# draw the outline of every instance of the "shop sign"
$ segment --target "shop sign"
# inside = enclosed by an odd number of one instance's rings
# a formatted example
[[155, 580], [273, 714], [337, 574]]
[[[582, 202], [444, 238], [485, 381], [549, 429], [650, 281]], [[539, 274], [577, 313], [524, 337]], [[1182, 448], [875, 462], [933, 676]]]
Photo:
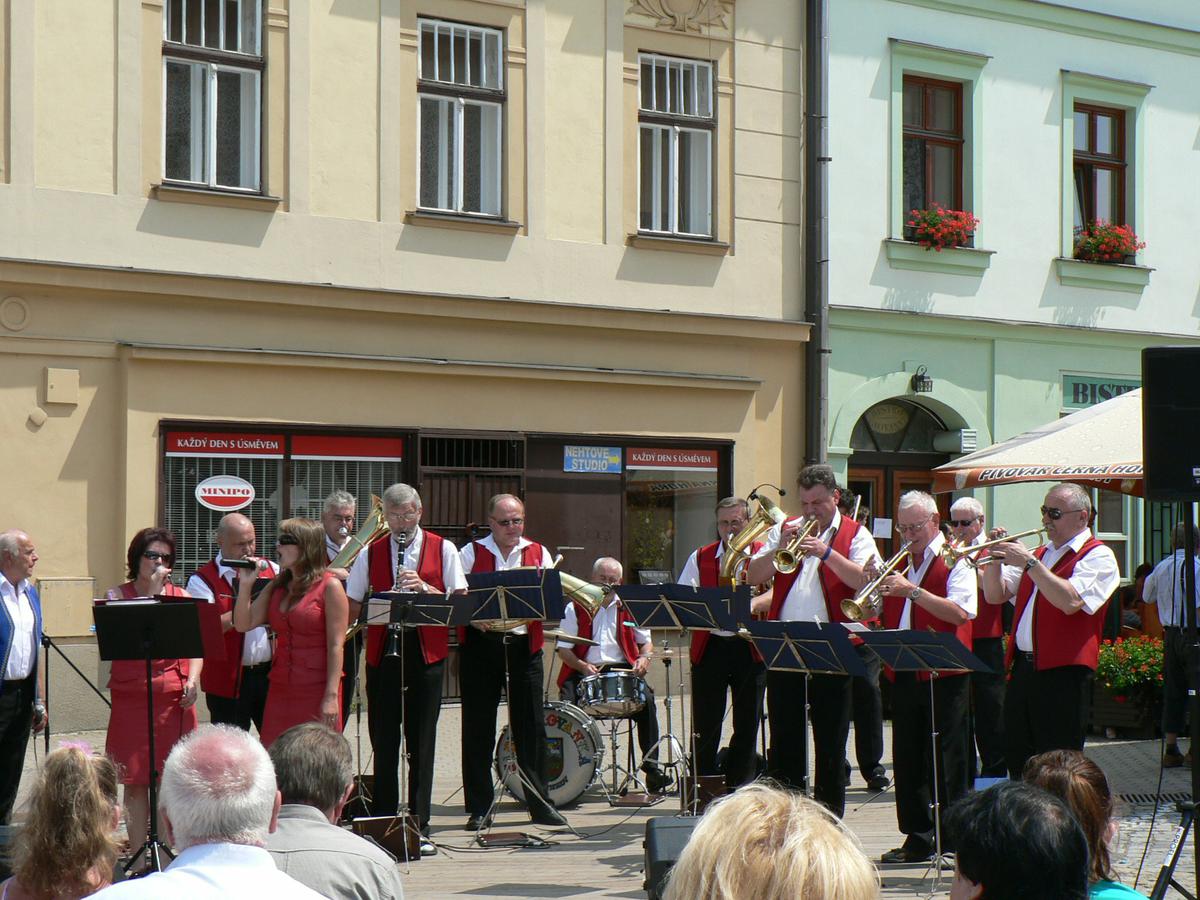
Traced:
[[298, 460], [319, 460], [374, 462], [401, 462], [403, 457], [403, 438], [364, 436], [300, 435], [294, 435], [291, 444], [291, 458]]
[[165, 456], [173, 457], [241, 458], [245, 457], [283, 459], [284, 453], [284, 436], [277, 434], [236, 433], [187, 431], [183, 432], [167, 432]]
[[573, 445], [564, 445], [563, 471], [573, 473], [608, 474], [617, 474], [622, 473], [621, 448]]
[[195, 497], [199, 503], [209, 509], [221, 512], [234, 511], [248, 506], [255, 499], [255, 489], [253, 485], [240, 477], [229, 475], [216, 475], [203, 480], [196, 486]]
[[717, 450], [646, 448], [627, 448], [626, 453], [626, 465], [627, 469], [717, 471], [719, 456]]
[[1141, 387], [1140, 379], [1120, 378], [1062, 373], [1062, 385], [1063, 409], [1081, 409], [1089, 407]]

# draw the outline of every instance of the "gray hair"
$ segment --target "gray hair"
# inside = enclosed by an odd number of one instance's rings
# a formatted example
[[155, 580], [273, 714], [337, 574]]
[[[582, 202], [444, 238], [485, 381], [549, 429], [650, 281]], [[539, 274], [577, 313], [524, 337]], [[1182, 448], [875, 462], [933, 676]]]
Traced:
[[397, 483], [390, 486], [384, 491], [381, 499], [385, 508], [393, 508], [412, 503], [421, 508], [422, 504], [419, 493], [409, 485], [402, 483]]
[[620, 561], [612, 557], [603, 556], [596, 559], [593, 564], [592, 571], [594, 575], [602, 566], [608, 565], [615, 566], [619, 577], [623, 577], [623, 566]]
[[342, 507], [357, 507], [356, 498], [347, 491], [338, 489], [331, 492], [325, 499], [323, 505], [323, 512], [328, 512], [334, 509]]
[[1090, 515], [1092, 511], [1092, 504], [1090, 494], [1078, 484], [1067, 482], [1057, 484], [1047, 492], [1047, 496], [1056, 493], [1070, 498], [1079, 509], [1084, 510]]
[[721, 509], [737, 508], [741, 509], [746, 518], [750, 518], [750, 506], [748, 501], [744, 498], [736, 496], [730, 496], [719, 501], [716, 506], [715, 511], [718, 515]]
[[961, 510], [969, 515], [973, 518], [982, 518], [984, 514], [982, 504], [976, 499], [972, 497], [961, 497], [955, 500], [950, 509], [952, 515], [955, 510]]
[[22, 539], [28, 540], [28, 535], [20, 530], [12, 529], [0, 533], [0, 559], [6, 559], [11, 560], [17, 558], [20, 554], [20, 544]]
[[489, 516], [493, 514], [497, 506], [503, 501], [510, 500], [518, 502], [524, 510], [524, 502], [518, 497], [510, 493], [500, 493], [492, 496], [489, 500], [487, 511]]
[[898, 506], [899, 511], [911, 508], [916, 508], [932, 516], [938, 513], [937, 504], [931, 495], [923, 491], [911, 490], [901, 495]]
[[353, 779], [353, 761], [350, 746], [344, 736], [317, 722], [309, 722], [292, 727], [279, 736], [270, 747], [269, 754], [274, 766], [277, 785], [284, 804], [301, 804], [314, 807], [325, 813], [331, 812], [345, 795]]
[[276, 797], [275, 773], [270, 758], [259, 740], [235, 725], [208, 725], [197, 728], [175, 744], [164, 764], [158, 806], [170, 821], [175, 845], [180, 850], [203, 843], [230, 843], [260, 846], [266, 841]]

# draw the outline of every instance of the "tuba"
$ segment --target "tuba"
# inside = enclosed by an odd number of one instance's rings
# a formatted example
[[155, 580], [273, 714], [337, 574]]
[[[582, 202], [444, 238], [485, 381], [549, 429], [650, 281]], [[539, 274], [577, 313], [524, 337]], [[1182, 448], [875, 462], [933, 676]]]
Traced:
[[328, 565], [331, 568], [349, 568], [361, 552], [369, 545], [389, 531], [384, 516], [382, 502], [378, 496], [371, 494], [371, 510], [359, 531], [351, 537]]
[[901, 566], [908, 554], [908, 549], [911, 542], [906, 541], [895, 555], [887, 561], [872, 580], [857, 592], [853, 598], [844, 599], [841, 603], [841, 610], [846, 617], [852, 621], [861, 621], [874, 618], [880, 614], [883, 604], [882, 583], [891, 574]]
[[724, 586], [734, 586], [743, 583], [746, 569], [750, 560], [749, 549], [755, 539], [774, 526], [783, 523], [788, 517], [773, 501], [752, 492], [749, 498], [758, 500], [758, 507], [745, 526], [725, 543], [718, 583]]

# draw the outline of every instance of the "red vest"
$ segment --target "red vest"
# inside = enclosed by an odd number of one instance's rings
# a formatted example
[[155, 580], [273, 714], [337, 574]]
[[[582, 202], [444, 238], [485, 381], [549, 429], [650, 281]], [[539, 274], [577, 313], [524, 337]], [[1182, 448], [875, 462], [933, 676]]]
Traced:
[[[395, 571], [392, 565], [390, 546], [391, 534], [386, 534], [367, 547], [369, 588], [368, 596], [373, 592], [390, 590], [395, 580]], [[420, 579], [440, 592], [446, 591], [442, 567], [442, 549], [444, 538], [424, 530], [416, 571]], [[449, 627], [433, 625], [418, 626], [417, 633], [424, 661], [428, 665], [442, 661], [448, 654]], [[379, 666], [384, 654], [387, 626], [382, 624], [367, 626], [366, 659], [368, 665]]]
[[[910, 629], [916, 631], [933, 631], [955, 634], [964, 647], [970, 648], [972, 629], [970, 620], [958, 626], [940, 619], [913, 601], [910, 616]], [[933, 558], [918, 586], [939, 597], [947, 598], [950, 570], [939, 555]], [[881, 619], [886, 629], [895, 630], [900, 627], [900, 621], [907, 597], [890, 595], [884, 597]], [[969, 674], [959, 670], [939, 670], [939, 677]], [[928, 681], [930, 676], [927, 672], [917, 672], [918, 681]]]
[[[1049, 602], [1044, 601], [1039, 591], [1032, 613], [1032, 641], [1035, 669], [1039, 671], [1073, 665], [1083, 665], [1095, 670], [1098, 659], [1098, 647], [1104, 619], [1103, 608], [1092, 616], [1081, 610], [1071, 615], [1066, 614]], [[1006, 669], [1010, 667], [1016, 651], [1016, 632], [1021, 618], [1035, 587], [1027, 570], [1018, 584], [1015, 612], [1006, 657]], [[1077, 553], [1068, 552], [1056, 562], [1051, 571], [1060, 578], [1069, 579], [1078, 561], [1103, 543], [1090, 536]], [[1041, 546], [1033, 552], [1039, 561], [1048, 550], [1048, 546]]]
[[[699, 577], [699, 588], [714, 588], [719, 586], [719, 578], [720, 568], [717, 553], [720, 542], [716, 541], [697, 550], [697, 562]], [[705, 629], [691, 632], [690, 660], [693, 665], [698, 664], [704, 656], [711, 633]], [[760, 550], [764, 544], [760, 541], [755, 541], [750, 544], [749, 552], [751, 557]], [[756, 649], [752, 647], [752, 654], [756, 661], [761, 659]]]
[[[854, 596], [857, 590], [843, 583], [825, 563], [819, 563], [818, 576], [825, 602], [829, 622], [843, 622], [850, 621], [841, 610], [841, 602]], [[784, 603], [803, 567], [799, 565], [796, 570], [789, 574], [778, 573], [774, 576], [772, 601], [768, 619], [778, 620]], [[852, 540], [862, 526], [843, 514], [839, 528], [829, 545], [833, 551], [849, 559]]]
[[[225, 659], [217, 660], [206, 656], [201, 673], [201, 687], [205, 692], [232, 699], [239, 695], [245, 634], [232, 627], [224, 635]], [[233, 608], [235, 596], [229, 584], [220, 576], [218, 566], [214, 558], [202, 566], [194, 573], [201, 578], [213, 594], [214, 602], [222, 615], [230, 613]]]
[[[496, 571], [496, 557], [481, 542], [475, 541], [474, 546], [474, 559], [472, 573], [487, 573]], [[532, 541], [521, 552], [521, 565], [528, 567], [542, 567], [542, 562], [545, 551], [541, 545]], [[543, 624], [540, 620], [527, 623], [530, 654], [541, 652], [544, 643], [543, 634]], [[459, 627], [459, 643], [465, 642], [465, 627]]]
[[[616, 603], [618, 610], [616, 632], [616, 640], [627, 662], [632, 666], [639, 655], [639, 651], [632, 624], [628, 624], [622, 612], [624, 608], [618, 597]], [[593, 634], [593, 616], [578, 603], [574, 603], [577, 617], [578, 637], [592, 640]], [[556, 683], [561, 688], [570, 675], [582, 674], [563, 664]], [[581, 660], [585, 659], [589, 648], [585, 645], [574, 645], [568, 650]]]

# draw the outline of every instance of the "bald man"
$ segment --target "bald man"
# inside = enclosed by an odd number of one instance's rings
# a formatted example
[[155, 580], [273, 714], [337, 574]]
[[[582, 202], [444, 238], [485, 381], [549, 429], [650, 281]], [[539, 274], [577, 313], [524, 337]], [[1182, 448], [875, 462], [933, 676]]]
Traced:
[[[272, 651], [266, 627], [261, 626], [243, 634], [232, 626], [232, 610], [237, 591], [238, 571], [224, 564], [224, 559], [243, 559], [256, 553], [256, 530], [250, 519], [239, 513], [228, 513], [220, 521], [216, 533], [217, 555], [194, 572], [187, 584], [187, 591], [192, 597], [205, 599], [219, 605], [225, 641], [225, 659], [219, 660], [206, 656], [201, 676], [201, 683], [212, 723], [232, 724], [248, 731], [252, 722], [261, 731], [267, 693]], [[264, 573], [264, 577], [272, 577], [279, 569], [271, 562], [271, 573]]]

